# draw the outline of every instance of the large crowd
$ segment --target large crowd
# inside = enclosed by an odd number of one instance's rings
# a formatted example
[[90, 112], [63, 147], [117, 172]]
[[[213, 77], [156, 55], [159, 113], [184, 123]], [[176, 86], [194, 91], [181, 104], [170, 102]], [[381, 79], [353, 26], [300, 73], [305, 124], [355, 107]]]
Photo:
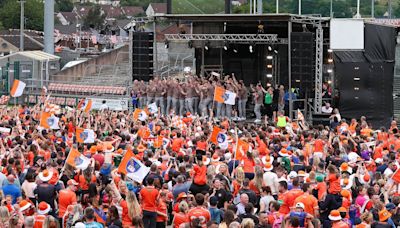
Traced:
[[[41, 122], [47, 105], [46, 100], [34, 106], [3, 106], [0, 111], [0, 171], [1, 202], [0, 211], [0, 227], [77, 227], [130, 227], [161, 228], [165, 227], [184, 228], [218, 227], [222, 228], [307, 227], [339, 228], [394, 227], [400, 226], [400, 166], [397, 153], [400, 148], [399, 134], [396, 122], [388, 123], [388, 128], [372, 128], [365, 116], [347, 121], [328, 105], [323, 110], [332, 112], [330, 126], [312, 126], [303, 119], [292, 120], [285, 115], [285, 90], [282, 85], [276, 89], [259, 84], [248, 88], [233, 77], [222, 79], [191, 79], [184, 82], [154, 79], [147, 85], [135, 80], [132, 95], [132, 105], [142, 109], [155, 102], [159, 110], [154, 113], [148, 112], [145, 119], [139, 120], [133, 111], [111, 111], [105, 106], [99, 111], [85, 112], [78, 107], [58, 110], [53, 113], [59, 120], [56, 127], [46, 128]], [[216, 85], [237, 94], [235, 105], [214, 102], [214, 93]], [[82, 143], [78, 132], [81, 128], [94, 130], [94, 142]], [[255, 123], [246, 120], [246, 102], [254, 103]], [[263, 118], [260, 110], [265, 108], [267, 118]]]

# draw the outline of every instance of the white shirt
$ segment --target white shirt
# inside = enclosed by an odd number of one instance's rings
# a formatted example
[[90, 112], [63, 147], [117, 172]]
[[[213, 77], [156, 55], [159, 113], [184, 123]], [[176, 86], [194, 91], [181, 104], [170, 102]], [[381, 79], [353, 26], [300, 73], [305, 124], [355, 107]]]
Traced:
[[22, 189], [25, 193], [26, 197], [31, 198], [35, 198], [34, 190], [37, 186], [38, 185], [34, 182], [32, 182], [24, 181], [22, 185]]
[[101, 112], [102, 111], [108, 109], [108, 105], [106, 104], [102, 104], [100, 107]]
[[321, 113], [331, 114], [333, 110], [333, 108], [331, 107], [327, 108], [326, 106], [323, 106], [321, 110], [323, 112]]
[[277, 174], [270, 171], [263, 173], [263, 180], [266, 186], [269, 186], [271, 189], [272, 195], [277, 195], [278, 193], [278, 183], [279, 183]]

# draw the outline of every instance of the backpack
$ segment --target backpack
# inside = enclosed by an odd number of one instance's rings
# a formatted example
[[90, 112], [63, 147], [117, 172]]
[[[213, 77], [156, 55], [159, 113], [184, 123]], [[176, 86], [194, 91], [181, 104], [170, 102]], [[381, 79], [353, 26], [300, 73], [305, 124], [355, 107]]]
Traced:
[[280, 228], [282, 226], [283, 220], [283, 215], [279, 215], [279, 217], [276, 217], [276, 215], [273, 215], [274, 219], [274, 221], [272, 227], [273, 228]]
[[272, 98], [271, 94], [267, 93], [266, 94], [264, 99], [264, 103], [267, 104], [272, 104]]

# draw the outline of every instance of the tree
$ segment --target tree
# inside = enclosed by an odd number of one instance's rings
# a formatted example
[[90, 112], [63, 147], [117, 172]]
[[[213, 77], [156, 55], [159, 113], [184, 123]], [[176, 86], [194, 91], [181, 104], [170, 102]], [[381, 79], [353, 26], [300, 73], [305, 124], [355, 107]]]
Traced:
[[[43, 31], [44, 15], [44, 5], [43, 1], [39, 0], [30, 0], [25, 2], [25, 17], [26, 19], [25, 28], [33, 30]], [[0, 20], [6, 30], [11, 28], [16, 29], [20, 28], [20, 3], [14, 0], [7, 0], [4, 4], [0, 9]]]
[[103, 28], [104, 23], [106, 16], [106, 15], [102, 13], [100, 5], [95, 5], [95, 6], [91, 8], [88, 12], [87, 16], [83, 19], [83, 27], [86, 28], [93, 28], [97, 30], [99, 30]]
[[73, 3], [69, 0], [56, 0], [55, 3], [55, 11], [58, 12], [71, 12], [73, 9]]

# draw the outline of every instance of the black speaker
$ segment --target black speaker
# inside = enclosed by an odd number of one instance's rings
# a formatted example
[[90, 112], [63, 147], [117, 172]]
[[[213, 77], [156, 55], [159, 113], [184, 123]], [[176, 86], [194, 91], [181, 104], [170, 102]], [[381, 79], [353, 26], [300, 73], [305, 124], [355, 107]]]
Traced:
[[149, 81], [153, 76], [153, 45], [154, 37], [153, 33], [149, 32], [136, 32], [133, 34], [132, 47], [132, 79], [142, 80]]
[[293, 87], [301, 88], [303, 93], [311, 93], [313, 89], [314, 85], [315, 73], [315, 53], [314, 38], [314, 34], [310, 32], [291, 32], [291, 61], [292, 69], [291, 67], [292, 83]]

